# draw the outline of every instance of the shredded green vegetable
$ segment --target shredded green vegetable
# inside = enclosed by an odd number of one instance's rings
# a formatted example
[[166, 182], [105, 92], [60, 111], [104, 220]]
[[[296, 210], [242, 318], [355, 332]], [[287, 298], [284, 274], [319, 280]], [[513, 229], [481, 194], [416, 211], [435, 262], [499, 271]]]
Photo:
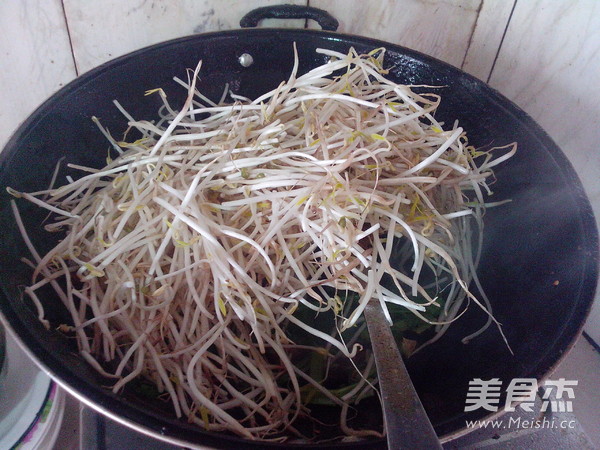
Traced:
[[226, 91], [220, 104], [213, 103], [196, 90], [200, 64], [187, 82], [177, 79], [189, 92], [181, 109], [172, 108], [163, 89], [149, 89], [145, 95], [159, 95], [163, 103], [157, 122], [137, 121], [117, 102], [136, 138], [118, 142], [93, 118], [114, 149], [103, 169], [70, 166], [83, 172], [81, 177], [59, 187], [33, 193], [9, 192], [52, 212], [54, 219], [45, 229], [67, 234], [49, 253], [40, 256], [30, 243], [13, 200], [13, 210], [36, 267], [27, 291], [44, 321], [44, 300], [35, 293], [50, 283], [69, 312], [73, 323], [60, 329], [75, 333], [82, 356], [113, 383], [114, 393], [133, 383], [171, 401], [175, 414], [212, 431], [226, 430], [250, 439], [285, 440], [287, 436], [317, 440], [294, 426], [297, 420], [308, 417], [313, 404], [337, 405], [340, 411], [339, 428], [347, 436], [382, 436], [383, 429], [352, 429], [348, 422], [353, 407], [362, 399], [374, 395], [377, 379], [361, 312], [372, 298], [380, 302], [389, 322], [400, 333], [433, 327], [432, 340], [439, 338], [470, 301], [488, 313], [488, 323], [469, 340], [495, 321], [484, 295], [478, 300], [467, 288], [475, 276], [481, 236], [482, 215], [492, 167], [513, 155], [517, 145], [507, 146], [498, 158], [469, 146], [464, 129], [439, 123], [434, 116], [441, 96], [387, 80], [382, 48], [361, 56], [353, 50], [346, 54], [320, 49], [330, 61], [299, 77], [297, 55], [290, 79], [253, 101]]

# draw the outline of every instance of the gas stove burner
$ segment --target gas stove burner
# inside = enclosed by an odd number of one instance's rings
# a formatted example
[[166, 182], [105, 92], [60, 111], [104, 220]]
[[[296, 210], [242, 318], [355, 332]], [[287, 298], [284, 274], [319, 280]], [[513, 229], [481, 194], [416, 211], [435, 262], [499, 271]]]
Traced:
[[18, 448], [23, 450], [52, 448], [60, 430], [64, 409], [65, 394], [46, 374], [39, 370], [29, 358], [18, 346], [8, 333], [0, 330], [0, 344], [2, 348], [0, 366], [0, 449]]

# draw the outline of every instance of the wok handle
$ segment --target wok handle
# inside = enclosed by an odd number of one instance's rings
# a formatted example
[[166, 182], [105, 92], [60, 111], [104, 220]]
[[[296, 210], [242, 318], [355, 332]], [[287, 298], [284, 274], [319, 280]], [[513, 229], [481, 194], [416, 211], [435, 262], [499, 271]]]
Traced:
[[240, 21], [241, 28], [257, 27], [260, 21], [267, 18], [286, 19], [310, 19], [314, 20], [320, 25], [323, 30], [336, 31], [339, 25], [338, 20], [324, 10], [308, 6], [284, 4], [257, 8], [246, 14]]

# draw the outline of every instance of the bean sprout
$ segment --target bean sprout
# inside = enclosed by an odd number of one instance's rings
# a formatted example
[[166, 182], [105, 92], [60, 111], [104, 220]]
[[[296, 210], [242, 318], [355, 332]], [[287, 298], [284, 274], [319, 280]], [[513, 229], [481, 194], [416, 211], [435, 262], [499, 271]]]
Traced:
[[[497, 326], [487, 299], [482, 303], [467, 289], [475, 274], [479, 253], [486, 184], [494, 166], [513, 155], [517, 145], [506, 146], [500, 158], [469, 146], [465, 131], [456, 124], [448, 129], [433, 117], [441, 97], [420, 87], [399, 85], [385, 78], [384, 48], [364, 54], [317, 50], [330, 60], [303, 75], [297, 74], [298, 60], [288, 81], [251, 102], [226, 90], [219, 105], [208, 100], [196, 88], [200, 63], [187, 82], [175, 80], [187, 88], [188, 96], [180, 111], [172, 110], [162, 89], [152, 90], [164, 103], [156, 123], [134, 120], [119, 103], [115, 103], [140, 138], [132, 142], [114, 140], [97, 119], [93, 119], [118, 153], [101, 169], [70, 165], [83, 175], [62, 186], [34, 193], [10, 192], [50, 211], [56, 222], [45, 227], [50, 231], [68, 230], [65, 238], [43, 257], [33, 249], [13, 200], [17, 223], [37, 264], [27, 295], [33, 299], [39, 318], [44, 321], [44, 301], [34, 291], [50, 283], [68, 310], [73, 323], [60, 325], [62, 331], [74, 333], [84, 358], [113, 384], [116, 393], [138, 378], [150, 381], [172, 404], [175, 414], [208, 430], [232, 432], [249, 439], [281, 440], [293, 433], [304, 439], [317, 439], [294, 425], [299, 418], [310, 416], [311, 403], [317, 397], [340, 407], [339, 429], [351, 436], [382, 436], [383, 430], [361, 429], [347, 420], [358, 401], [373, 394], [377, 379], [361, 312], [372, 298], [380, 302], [391, 325], [400, 312], [435, 327], [437, 340], [464, 309], [464, 300], [478, 304]], [[348, 387], [327, 387], [327, 376], [350, 358]], [[226, 105], [226, 94], [235, 101]]]

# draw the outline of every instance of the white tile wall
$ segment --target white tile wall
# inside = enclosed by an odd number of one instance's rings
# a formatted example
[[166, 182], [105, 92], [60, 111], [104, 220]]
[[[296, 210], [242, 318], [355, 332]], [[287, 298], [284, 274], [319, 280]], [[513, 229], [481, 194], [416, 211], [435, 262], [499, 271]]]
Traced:
[[[165, 0], [161, 1], [117, 0], [87, 1], [77, 0], [63, 0], [70, 33], [74, 56], [79, 74], [116, 57], [140, 48], [170, 39], [198, 33], [239, 28], [239, 21], [244, 14], [254, 8], [281, 3], [276, 0], [229, 1], [215, 0]], [[277, 26], [304, 28], [304, 20], [282, 20], [277, 22]], [[291, 4], [306, 4], [301, 0], [285, 1]]]
[[20, 123], [44, 100], [52, 93], [75, 77], [74, 62], [71, 53], [65, 18], [60, 0], [33, 1], [3, 0], [0, 4], [0, 85], [0, 149], [5, 142]]
[[501, 47], [510, 18], [517, 0], [487, 0], [482, 2], [467, 52], [464, 61], [462, 65], [462, 69], [484, 81], [488, 81], [495, 63], [498, 52]]
[[[348, 2], [347, 0], [310, 0], [310, 5], [331, 12], [340, 22], [339, 32], [371, 37], [394, 43], [420, 51], [459, 67], [462, 63], [469, 45], [470, 38], [478, 16], [481, 0], [428, 1], [412, 0], [399, 1], [395, 0], [361, 1]], [[309, 27], [318, 28], [317, 24], [309, 23]]]
[[[598, 218], [600, 213], [600, 3], [596, 0], [427, 0], [382, 0], [376, 1], [310, 0], [310, 4], [327, 10], [340, 20], [340, 31], [378, 38], [419, 50], [455, 65], [486, 81], [524, 109], [554, 138], [570, 159], [582, 180]], [[223, 1], [219, 0], [3, 0], [0, 6], [0, 148], [18, 125], [38, 104], [75, 76], [124, 53], [164, 40], [197, 32], [236, 28], [242, 15], [254, 7], [280, 3], [276, 0]], [[594, 308], [585, 330], [600, 343], [600, 304], [597, 300]], [[277, 26], [303, 26], [303, 21], [278, 21]], [[589, 411], [591, 423], [599, 424], [598, 411]], [[598, 380], [598, 368], [594, 365], [592, 369], [593, 378]], [[297, 0], [293, 3], [304, 4], [306, 0]]]

